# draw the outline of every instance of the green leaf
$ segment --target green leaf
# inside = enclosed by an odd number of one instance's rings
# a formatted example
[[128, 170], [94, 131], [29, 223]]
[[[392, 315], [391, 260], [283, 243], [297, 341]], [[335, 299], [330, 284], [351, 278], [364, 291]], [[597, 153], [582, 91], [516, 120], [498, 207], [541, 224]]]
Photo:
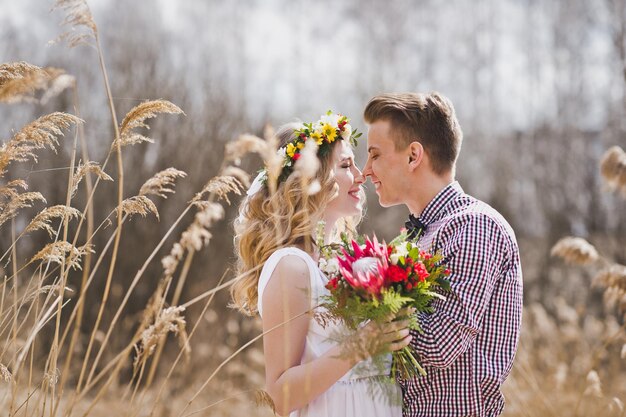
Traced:
[[442, 277], [440, 277], [436, 279], [437, 284], [443, 289], [447, 291], [449, 291], [451, 290], [451, 286], [450, 281]]

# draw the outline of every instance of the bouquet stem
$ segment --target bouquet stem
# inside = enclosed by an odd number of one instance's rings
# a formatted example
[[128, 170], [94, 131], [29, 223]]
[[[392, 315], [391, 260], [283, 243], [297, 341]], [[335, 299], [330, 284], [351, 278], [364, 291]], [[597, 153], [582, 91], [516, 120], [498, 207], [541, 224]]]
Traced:
[[410, 348], [406, 345], [403, 349], [393, 352], [392, 357], [393, 360], [391, 370], [391, 376], [395, 379], [398, 375], [403, 379], [408, 379], [419, 376], [426, 376], [427, 374], [423, 367], [418, 362]]

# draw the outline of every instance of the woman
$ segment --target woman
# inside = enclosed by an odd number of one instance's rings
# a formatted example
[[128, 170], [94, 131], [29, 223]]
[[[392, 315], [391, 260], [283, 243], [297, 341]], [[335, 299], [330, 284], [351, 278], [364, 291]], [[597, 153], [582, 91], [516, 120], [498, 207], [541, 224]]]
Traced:
[[[312, 125], [290, 124], [279, 129], [277, 133], [283, 164], [273, 193], [269, 189], [266, 169], [258, 175], [240, 209], [240, 215], [235, 224], [239, 274], [244, 275], [232, 289], [234, 303], [247, 314], [261, 314], [265, 334], [263, 340], [266, 363], [266, 389], [273, 401], [278, 414], [296, 416], [360, 416], [401, 416], [401, 406], [373, 392], [384, 371], [364, 359], [377, 353], [398, 350], [409, 344], [408, 321], [391, 321], [381, 326], [371, 323], [361, 328], [355, 336], [367, 346], [376, 346], [374, 351], [362, 349], [356, 354], [346, 355], [347, 343], [333, 340], [339, 325], [322, 327], [311, 314], [320, 296], [328, 294], [325, 286], [327, 279], [317, 266], [316, 226], [323, 223], [325, 244], [329, 243], [355, 219], [360, 219], [363, 207], [362, 186], [364, 178], [354, 162], [354, 155], [350, 144], [355, 138], [346, 116], [328, 114]], [[311, 140], [319, 146], [316, 152], [320, 164], [312, 183], [319, 186], [313, 190], [301, 167]], [[394, 385], [393, 390], [398, 395], [398, 388]]]

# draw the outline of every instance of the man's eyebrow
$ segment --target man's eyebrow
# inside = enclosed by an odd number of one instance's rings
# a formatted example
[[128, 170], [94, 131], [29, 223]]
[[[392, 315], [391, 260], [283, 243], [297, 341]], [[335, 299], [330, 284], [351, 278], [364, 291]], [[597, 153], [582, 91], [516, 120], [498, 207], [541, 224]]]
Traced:
[[374, 146], [370, 146], [369, 148], [368, 146], [368, 153], [370, 153], [374, 150], [378, 150], [378, 148]]

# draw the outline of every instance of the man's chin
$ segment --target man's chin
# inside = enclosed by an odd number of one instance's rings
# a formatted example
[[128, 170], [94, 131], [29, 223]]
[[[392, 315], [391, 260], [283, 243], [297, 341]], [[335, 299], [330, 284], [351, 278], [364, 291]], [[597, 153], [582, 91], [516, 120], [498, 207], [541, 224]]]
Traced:
[[379, 203], [382, 207], [386, 208], [394, 206], [400, 204], [399, 202], [389, 201], [379, 195]]

